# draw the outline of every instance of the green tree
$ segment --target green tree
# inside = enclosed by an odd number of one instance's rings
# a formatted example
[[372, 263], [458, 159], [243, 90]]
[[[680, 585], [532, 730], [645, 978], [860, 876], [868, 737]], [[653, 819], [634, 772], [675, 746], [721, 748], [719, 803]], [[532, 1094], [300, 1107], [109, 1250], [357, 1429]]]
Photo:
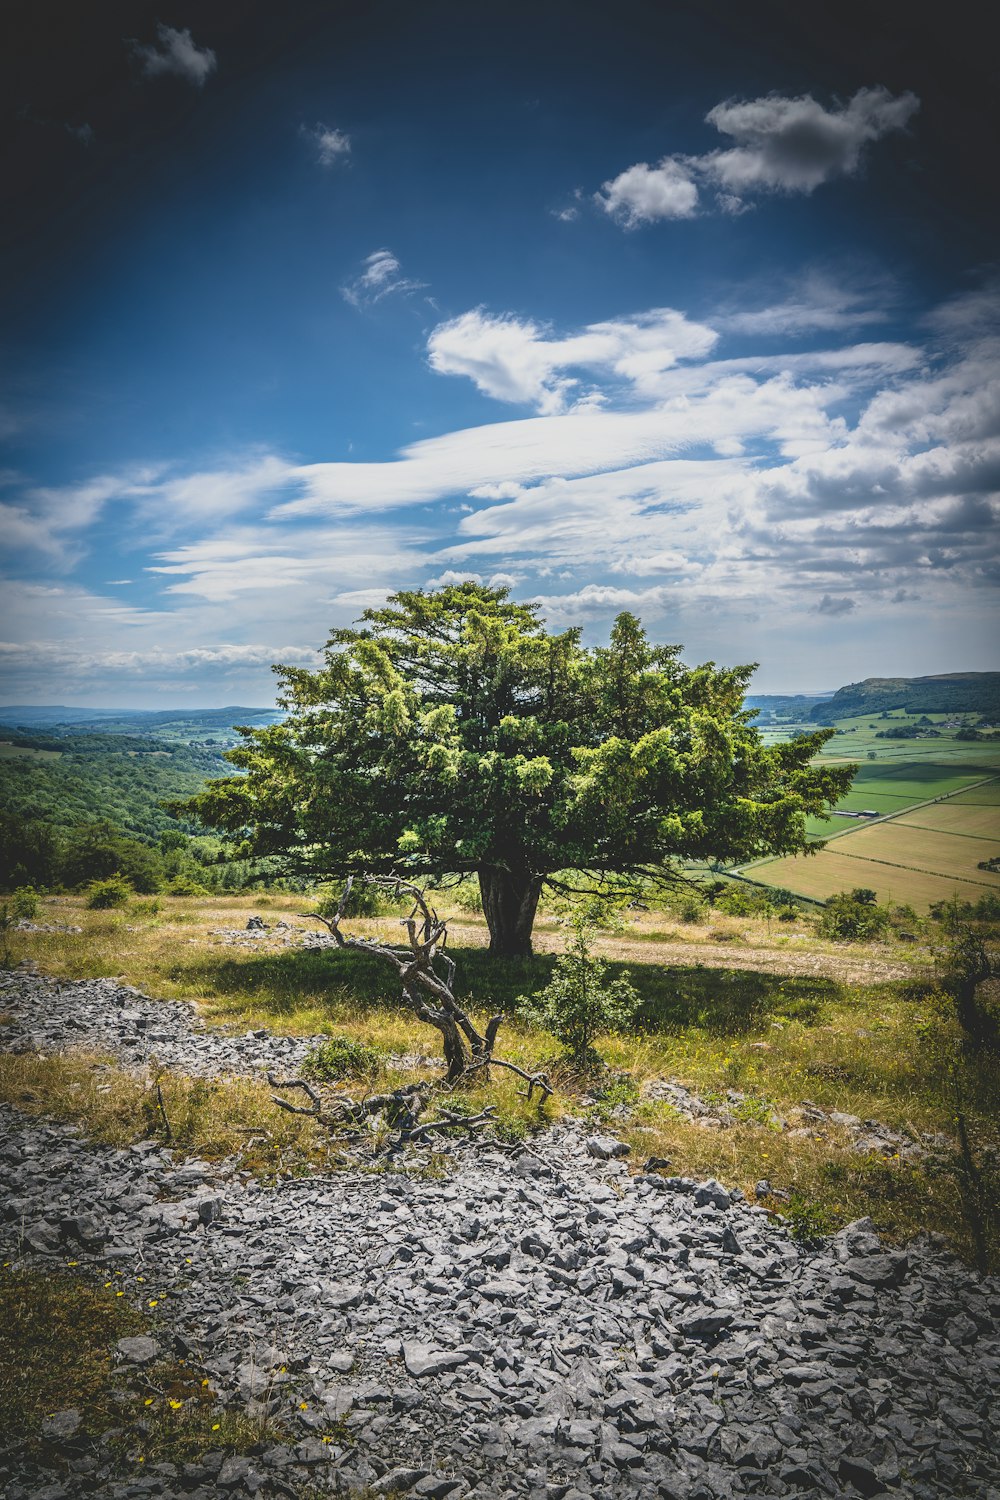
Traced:
[[805, 848], [804, 817], [824, 812], [850, 785], [854, 767], [808, 765], [832, 730], [765, 747], [742, 702], [753, 668], [684, 667], [677, 646], [652, 646], [634, 616], [619, 615], [607, 647], [584, 648], [578, 629], [547, 633], [534, 606], [509, 600], [508, 591], [466, 583], [430, 592], [400, 592], [381, 609], [366, 609], [357, 627], [333, 631], [319, 670], [278, 666], [285, 720], [267, 728], [240, 730], [244, 742], [227, 755], [246, 774], [211, 782], [205, 792], [173, 810], [229, 832], [243, 856], [280, 855], [286, 869], [323, 879], [368, 871], [436, 881], [475, 872], [495, 954], [529, 955], [533, 921], [543, 887], [572, 887], [574, 871], [592, 878], [663, 879], [679, 859], [741, 860]]

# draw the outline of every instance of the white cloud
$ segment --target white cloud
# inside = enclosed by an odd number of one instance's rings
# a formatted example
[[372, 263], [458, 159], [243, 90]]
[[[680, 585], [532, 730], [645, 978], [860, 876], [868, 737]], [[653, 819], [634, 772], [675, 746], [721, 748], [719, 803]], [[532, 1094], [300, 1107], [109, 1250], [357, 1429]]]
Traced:
[[616, 380], [641, 396], [651, 394], [660, 375], [681, 360], [702, 359], [716, 343], [719, 335], [712, 328], [691, 321], [671, 308], [659, 308], [627, 318], [590, 324], [577, 333], [559, 338], [533, 321], [488, 314], [479, 308], [435, 327], [428, 340], [429, 365], [439, 373], [468, 376], [484, 394], [503, 401], [534, 405], [542, 413], [555, 414], [570, 404], [593, 401], [596, 393], [567, 372], [574, 369]]
[[436, 576], [428, 579], [426, 586], [430, 588], [434, 588], [457, 585], [467, 582], [481, 584], [483, 580], [479, 573], [447, 569]]
[[714, 325], [725, 331], [748, 336], [770, 335], [793, 337], [809, 332], [839, 332], [870, 324], [884, 322], [888, 316], [885, 304], [891, 296], [891, 289], [884, 286], [863, 290], [842, 286], [821, 275], [811, 274], [802, 278], [801, 284], [782, 300], [759, 309], [742, 308], [713, 319]]
[[[187, 475], [162, 465], [106, 474], [77, 486], [25, 489], [19, 475], [7, 475], [8, 533], [32, 545], [49, 569], [66, 564], [108, 505], [115, 504], [116, 529], [146, 551], [155, 608], [135, 607], [109, 584], [103, 598], [67, 585], [7, 590], [7, 639], [66, 647], [93, 663], [162, 656], [159, 681], [189, 682], [198, 674], [181, 659], [221, 641], [246, 655], [205, 665], [205, 672], [245, 672], [259, 702], [264, 669], [253, 664], [254, 650], [278, 657], [286, 648], [261, 646], [261, 618], [272, 641], [311, 642], [394, 590], [475, 577], [540, 598], [551, 617], [592, 624], [627, 607], [723, 656], [776, 651], [789, 617], [801, 623], [802, 644], [879, 624], [884, 632], [930, 617], [963, 660], [984, 661], [990, 591], [1000, 576], [1000, 350], [993, 304], [982, 300], [929, 321], [934, 333], [924, 348], [887, 342], [715, 359], [717, 330], [661, 309], [565, 334], [506, 319], [512, 338], [497, 351], [486, 314], [465, 325], [466, 341], [449, 346], [449, 362], [479, 346], [478, 381], [499, 391], [507, 382], [545, 403], [564, 381], [604, 381], [607, 405], [488, 424], [418, 442], [387, 462], [293, 464], [279, 455], [254, 452]], [[778, 330], [854, 314], [849, 299], [802, 290], [763, 309]], [[184, 541], [171, 547], [165, 533], [176, 521]], [[961, 620], [976, 634], [963, 657]]]
[[920, 103], [911, 91], [895, 97], [882, 87], [860, 89], [849, 101], [826, 108], [809, 94], [793, 97], [772, 94], [749, 101], [729, 100], [714, 106], [705, 119], [735, 144], [700, 155], [666, 154], [656, 166], [637, 162], [604, 184], [594, 201], [628, 229], [657, 221], [692, 218], [702, 209], [698, 182], [717, 188], [715, 203], [721, 211], [736, 216], [751, 207], [745, 196], [761, 192], [808, 193], [833, 177], [857, 174], [867, 147], [889, 133], [905, 128]]
[[307, 132], [315, 147], [319, 165], [328, 168], [344, 163], [350, 155], [352, 147], [351, 137], [345, 131], [323, 124], [318, 124]]
[[619, 219], [628, 229], [659, 220], [692, 218], [697, 211], [699, 199], [698, 188], [688, 167], [675, 157], [664, 157], [656, 167], [644, 162], [635, 164], [605, 183], [595, 199], [607, 214]]
[[374, 304], [391, 294], [406, 293], [424, 288], [426, 283], [405, 277], [397, 257], [389, 249], [379, 249], [364, 259], [361, 272], [341, 287], [341, 293], [350, 304], [360, 309]]
[[194, 43], [189, 29], [179, 30], [161, 23], [157, 27], [158, 44], [146, 45], [133, 42], [133, 51], [142, 64], [142, 72], [147, 76], [176, 75], [201, 88], [217, 65], [216, 53], [208, 47], [200, 48]]

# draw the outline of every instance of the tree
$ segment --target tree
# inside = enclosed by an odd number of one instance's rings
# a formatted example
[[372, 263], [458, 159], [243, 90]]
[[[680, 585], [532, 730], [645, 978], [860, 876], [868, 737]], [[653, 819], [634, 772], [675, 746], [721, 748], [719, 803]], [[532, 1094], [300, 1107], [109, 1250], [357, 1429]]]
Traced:
[[383, 609], [366, 609], [357, 627], [333, 631], [319, 670], [279, 666], [285, 720], [267, 728], [240, 729], [243, 742], [227, 757], [246, 774], [211, 782], [200, 796], [172, 810], [229, 832], [245, 856], [280, 855], [287, 870], [327, 879], [365, 871], [438, 882], [473, 871], [478, 877], [493, 952], [507, 956], [530, 955], [533, 920], [543, 887], [572, 888], [581, 871], [589, 880], [666, 878], [681, 859], [736, 861], [805, 848], [805, 815], [822, 813], [849, 788], [854, 768], [809, 766], [830, 729], [767, 747], [742, 702], [753, 668], [685, 667], [676, 646], [652, 646], [634, 616], [619, 615], [607, 647], [584, 648], [578, 629], [547, 633], [534, 605], [512, 602], [506, 590], [465, 583], [430, 592], [398, 592]]

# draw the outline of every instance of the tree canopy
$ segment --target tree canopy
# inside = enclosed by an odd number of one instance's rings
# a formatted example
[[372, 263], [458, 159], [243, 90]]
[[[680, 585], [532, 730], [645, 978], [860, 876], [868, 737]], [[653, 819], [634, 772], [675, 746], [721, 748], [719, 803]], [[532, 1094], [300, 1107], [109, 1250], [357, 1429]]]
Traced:
[[357, 626], [333, 631], [318, 671], [278, 665], [284, 721], [242, 731], [243, 743], [226, 755], [244, 774], [214, 781], [183, 809], [240, 840], [242, 854], [282, 856], [289, 870], [325, 878], [363, 872], [404, 873], [407, 879], [434, 880], [476, 872], [495, 952], [528, 954], [535, 910], [543, 885], [566, 886], [568, 871], [599, 877], [662, 878], [682, 860], [737, 861], [804, 848], [806, 815], [821, 813], [850, 786], [853, 767], [813, 767], [808, 762], [833, 731], [822, 730], [790, 743], [765, 746], [742, 701], [754, 667], [684, 666], [677, 646], [653, 646], [632, 614], [619, 615], [606, 647], [585, 648], [579, 628], [548, 632], [535, 605], [512, 602], [506, 589], [463, 583], [433, 591], [397, 592], [383, 608], [365, 610]]

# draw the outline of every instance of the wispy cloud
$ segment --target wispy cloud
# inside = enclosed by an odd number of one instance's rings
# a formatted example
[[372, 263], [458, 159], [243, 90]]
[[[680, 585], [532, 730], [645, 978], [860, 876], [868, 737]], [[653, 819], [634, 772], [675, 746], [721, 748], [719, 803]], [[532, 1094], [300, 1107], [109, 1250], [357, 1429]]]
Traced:
[[860, 89], [849, 101], [826, 108], [809, 94], [793, 97], [772, 94], [749, 101], [728, 100], [710, 109], [705, 120], [734, 144], [700, 155], [667, 154], [656, 164], [637, 162], [606, 182], [594, 198], [600, 207], [630, 230], [655, 221], [690, 218], [707, 209], [702, 190], [716, 188], [714, 207], [729, 214], [745, 212], [748, 197], [765, 192], [809, 194], [834, 177], [855, 175], [860, 169], [866, 148], [885, 135], [903, 129], [920, 106], [917, 97], [910, 91], [894, 97], [885, 87]]
[[344, 131], [318, 122], [313, 128], [303, 130], [315, 148], [317, 161], [324, 169], [344, 164], [351, 155], [352, 147], [351, 137]]
[[216, 53], [209, 47], [197, 47], [188, 28], [178, 30], [160, 22], [157, 26], [157, 44], [144, 44], [132, 41], [133, 53], [140, 62], [143, 74], [149, 77], [175, 75], [200, 88], [217, 67]]
[[340, 287], [342, 295], [353, 306], [360, 309], [373, 305], [390, 295], [403, 294], [423, 289], [427, 284], [404, 276], [399, 260], [390, 250], [383, 248], [372, 253], [362, 262], [362, 271]]

